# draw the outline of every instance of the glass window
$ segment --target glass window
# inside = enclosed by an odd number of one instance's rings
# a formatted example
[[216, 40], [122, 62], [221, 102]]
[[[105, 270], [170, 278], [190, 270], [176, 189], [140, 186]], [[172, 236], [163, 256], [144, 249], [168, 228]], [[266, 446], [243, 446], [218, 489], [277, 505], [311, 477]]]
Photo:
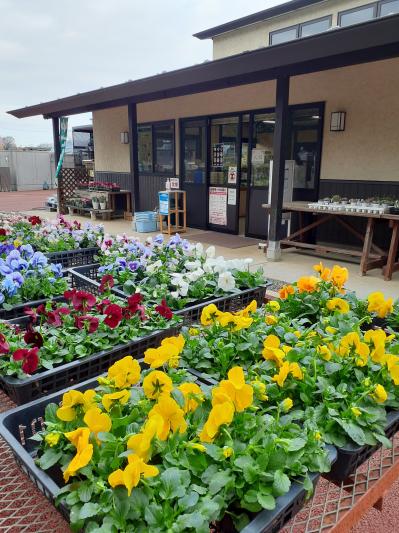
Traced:
[[139, 171], [144, 173], [147, 172], [153, 173], [152, 154], [152, 126], [138, 126], [138, 161]]
[[399, 0], [388, 0], [380, 3], [380, 16], [386, 16], [395, 14], [399, 13]]
[[201, 184], [205, 183], [206, 163], [206, 123], [203, 121], [191, 121], [183, 123], [183, 134], [184, 166], [184, 178], [185, 182], [192, 183]]
[[212, 119], [211, 124], [211, 158], [210, 181], [211, 185], [227, 185], [229, 172], [231, 172], [233, 167], [237, 170], [238, 152], [237, 147], [238, 125], [239, 120], [238, 117], [228, 117], [219, 119]]
[[270, 45], [275, 45], [294, 40], [298, 37], [297, 32], [298, 29], [296, 25], [295, 27], [283, 29], [270, 33]]
[[165, 125], [153, 125], [153, 136], [155, 149], [154, 158], [154, 172], [167, 173], [172, 173], [174, 169], [174, 129], [173, 124], [169, 124]]
[[273, 158], [273, 143], [275, 124], [275, 114], [259, 114], [254, 116], [251, 161], [251, 182], [252, 186], [266, 187], [269, 185], [270, 163]]
[[368, 5], [346, 11], [339, 13], [339, 25], [343, 27], [348, 26], [355, 24], [364, 22], [370, 20], [374, 18], [376, 14], [375, 4]]
[[308, 22], [301, 24], [300, 29], [300, 37], [305, 37], [321, 33], [330, 29], [331, 25], [331, 17], [328, 16], [324, 18]]

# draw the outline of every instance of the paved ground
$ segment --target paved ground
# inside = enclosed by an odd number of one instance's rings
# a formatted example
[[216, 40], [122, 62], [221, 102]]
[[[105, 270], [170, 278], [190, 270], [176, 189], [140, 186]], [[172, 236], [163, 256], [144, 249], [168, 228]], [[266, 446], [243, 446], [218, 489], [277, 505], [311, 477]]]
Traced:
[[0, 192], [0, 212], [21, 211], [41, 209], [49, 196], [56, 196], [57, 192], [56, 190], [40, 190], [36, 191]]

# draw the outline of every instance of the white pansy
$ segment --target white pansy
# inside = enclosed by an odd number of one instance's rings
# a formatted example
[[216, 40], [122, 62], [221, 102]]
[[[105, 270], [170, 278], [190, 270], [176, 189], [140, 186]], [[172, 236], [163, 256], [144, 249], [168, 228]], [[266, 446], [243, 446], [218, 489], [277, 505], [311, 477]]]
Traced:
[[155, 262], [154, 263], [147, 266], [146, 270], [148, 273], [152, 273], [156, 271], [156, 270], [162, 266], [162, 262], [163, 261], [159, 260]]
[[211, 246], [207, 248], [206, 252], [206, 256], [209, 258], [214, 258], [216, 254], [216, 251], [215, 246]]
[[226, 292], [233, 290], [235, 287], [235, 280], [231, 272], [227, 271], [220, 274], [218, 280], [218, 288], [219, 288]]
[[198, 242], [195, 246], [195, 251], [197, 256], [202, 256], [203, 252], [204, 252], [204, 248], [202, 243]]
[[194, 261], [186, 261], [185, 263], [185, 267], [187, 270], [191, 270], [193, 271], [200, 267], [201, 264], [200, 261], [196, 260]]
[[173, 298], [177, 299], [179, 296], [179, 292], [177, 291], [173, 291], [170, 293]]

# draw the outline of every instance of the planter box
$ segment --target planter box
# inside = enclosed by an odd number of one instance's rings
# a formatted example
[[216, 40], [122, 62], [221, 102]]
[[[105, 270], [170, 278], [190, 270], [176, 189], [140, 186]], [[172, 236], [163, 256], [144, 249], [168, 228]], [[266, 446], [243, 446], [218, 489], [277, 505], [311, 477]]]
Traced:
[[[381, 447], [381, 443], [374, 446], [359, 446], [350, 444], [342, 448], [337, 448], [337, 459], [329, 473], [324, 476], [329, 480], [340, 483], [345, 480], [356, 471], [356, 469], [377, 451]], [[392, 411], [387, 413], [387, 424], [385, 430], [386, 438], [391, 438], [399, 429], [399, 411]]]
[[157, 331], [129, 343], [116, 345], [108, 351], [104, 351], [57, 366], [51, 370], [42, 371], [24, 379], [4, 376], [0, 376], [0, 388], [18, 405], [22, 405], [75, 384], [102, 374], [116, 361], [124, 356], [131, 355], [136, 359], [140, 359], [148, 348], [157, 347], [163, 338], [169, 336], [177, 334], [178, 329], [173, 327], [168, 329]]
[[[219, 297], [211, 297], [196, 303], [191, 303], [182, 309], [173, 312], [174, 314], [183, 317], [183, 324], [189, 324], [198, 321], [203, 308], [212, 302], [222, 311], [236, 311], [241, 309], [248, 305], [252, 300], [256, 300], [258, 305], [263, 305], [268, 284], [266, 284], [254, 288], [244, 289], [238, 292]], [[81, 290], [85, 290], [98, 296], [101, 294], [99, 290], [100, 284], [100, 277], [98, 274], [99, 263], [70, 269], [72, 287]], [[119, 288], [113, 287], [112, 292], [116, 295], [122, 298], [127, 298], [127, 295]]]
[[[65, 390], [59, 392], [14, 409], [0, 415], [0, 434], [9, 445], [17, 463], [41, 492], [54, 504], [55, 498], [62, 485], [56, 483], [57, 473], [53, 471], [53, 476], [50, 468], [47, 472], [40, 469], [35, 463], [37, 443], [29, 439], [35, 432], [40, 430], [44, 415], [46, 405], [52, 402], [59, 403]], [[302, 508], [306, 501], [306, 492], [300, 482], [293, 482], [289, 491], [286, 495], [278, 497], [275, 511], [262, 511], [255, 515], [250, 523], [240, 533], [276, 533]], [[90, 379], [80, 384], [76, 389], [83, 391], [96, 386], [96, 380]], [[220, 523], [222, 533], [231, 533], [235, 531], [234, 526], [227, 520]], [[69, 509], [61, 503], [59, 509], [63, 516], [69, 521]], [[331, 463], [336, 459], [336, 452], [334, 447], [328, 447]], [[315, 487], [320, 475], [317, 473], [309, 475]]]
[[84, 248], [65, 251], [51, 252], [45, 253], [45, 256], [48, 258], [49, 262], [56, 263], [60, 263], [64, 269], [73, 267], [91, 264], [95, 261], [95, 257], [99, 251], [99, 247], [87, 247], [89, 248]]
[[64, 300], [64, 295], [59, 295], [61, 296], [57, 296], [50, 298], [43, 298], [38, 300], [23, 302], [24, 303], [14, 305], [12, 309], [8, 310], [0, 309], [0, 320], [10, 320], [24, 316], [24, 309], [27, 307], [35, 308], [42, 304], [44, 304], [50, 300], [56, 302], [60, 302]]

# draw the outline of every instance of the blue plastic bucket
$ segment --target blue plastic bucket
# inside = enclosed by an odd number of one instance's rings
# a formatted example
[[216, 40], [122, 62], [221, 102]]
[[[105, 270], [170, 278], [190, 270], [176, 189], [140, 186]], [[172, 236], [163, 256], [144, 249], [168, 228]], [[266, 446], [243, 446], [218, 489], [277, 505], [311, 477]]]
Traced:
[[136, 212], [134, 219], [134, 226], [136, 231], [140, 233], [153, 232], [157, 231], [157, 212], [153, 211], [146, 211], [142, 212]]

